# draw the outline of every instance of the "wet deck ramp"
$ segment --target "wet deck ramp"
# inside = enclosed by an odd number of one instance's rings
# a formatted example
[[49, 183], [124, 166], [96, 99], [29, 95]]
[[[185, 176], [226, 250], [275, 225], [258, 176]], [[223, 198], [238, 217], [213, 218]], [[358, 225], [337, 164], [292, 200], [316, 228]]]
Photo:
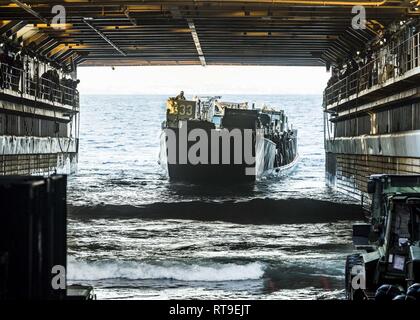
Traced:
[[266, 199], [255, 199], [248, 201], [235, 201], [209, 202], [195, 201], [171, 203], [158, 203], [142, 206], [118, 205], [78, 206], [69, 206], [69, 213], [70, 217], [86, 219], [109, 218], [114, 218], [118, 219], [127, 218], [166, 219], [183, 219], [205, 221], [225, 221], [246, 224], [284, 224], [333, 222], [343, 220], [361, 220], [364, 216], [360, 205], [352, 204], [345, 205], [327, 201], [311, 199], [286, 199], [282, 200]]

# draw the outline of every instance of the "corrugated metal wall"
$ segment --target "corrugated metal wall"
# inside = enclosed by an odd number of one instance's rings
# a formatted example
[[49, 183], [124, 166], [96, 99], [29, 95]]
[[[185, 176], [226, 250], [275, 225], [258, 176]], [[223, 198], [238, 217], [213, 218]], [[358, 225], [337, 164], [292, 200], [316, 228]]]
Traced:
[[68, 124], [51, 120], [29, 117], [11, 114], [0, 113], [0, 135], [30, 136], [45, 137], [68, 137]]
[[339, 189], [357, 198], [361, 196], [361, 191], [366, 193], [368, 177], [373, 174], [381, 174], [385, 173], [392, 174], [420, 174], [420, 159], [416, 158], [390, 157], [366, 155], [358, 155], [342, 154], [326, 153], [326, 172], [329, 183], [334, 185]]
[[413, 116], [413, 129], [418, 130], [420, 130], [420, 103], [418, 103], [414, 105]]
[[376, 123], [371, 124], [371, 118], [369, 114], [363, 114], [357, 117], [336, 122], [335, 125], [335, 137], [348, 137], [366, 134], [371, 134], [372, 132], [376, 132], [376, 134], [383, 134], [400, 132], [420, 129], [420, 102], [411, 104], [395, 107], [391, 109], [382, 110], [375, 113]]
[[407, 131], [412, 130], [413, 126], [412, 120], [413, 116], [413, 105], [409, 105], [407, 106], [402, 106], [402, 107], [389, 110], [390, 114], [390, 131], [393, 132]]
[[364, 116], [357, 118], [357, 133], [358, 135], [369, 134], [371, 133], [371, 119], [370, 115], [364, 115]]

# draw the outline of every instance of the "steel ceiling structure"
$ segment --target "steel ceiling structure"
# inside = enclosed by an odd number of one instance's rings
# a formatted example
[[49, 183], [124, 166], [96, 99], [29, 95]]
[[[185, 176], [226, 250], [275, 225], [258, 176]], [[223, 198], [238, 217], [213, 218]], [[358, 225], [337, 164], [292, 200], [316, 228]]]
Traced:
[[[0, 0], [0, 36], [8, 38], [44, 55], [49, 59], [64, 64], [74, 62], [81, 66], [114, 65], [276, 65], [319, 66], [332, 63], [362, 47], [392, 21], [418, 15], [419, 0], [385, 1], [367, 1], [327, 0], [323, 1], [301, 0], [224, 1], [198, 0], [193, 1], [75, 0], [56, 1], [52, 0]], [[366, 29], [356, 30], [351, 27], [354, 5], [362, 5], [366, 8], [367, 20]], [[51, 22], [56, 13], [51, 12], [54, 5], [63, 5], [67, 14], [65, 24], [55, 25]]]

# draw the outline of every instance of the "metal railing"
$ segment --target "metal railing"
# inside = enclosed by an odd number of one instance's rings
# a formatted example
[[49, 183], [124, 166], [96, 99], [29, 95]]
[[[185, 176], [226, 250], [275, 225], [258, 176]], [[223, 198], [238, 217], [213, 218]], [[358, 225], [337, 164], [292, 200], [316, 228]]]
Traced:
[[23, 97], [27, 95], [32, 97], [36, 100], [40, 100], [53, 103], [59, 103], [63, 105], [67, 105], [79, 109], [79, 93], [77, 89], [55, 82], [42, 76], [33, 78], [30, 75], [27, 71], [2, 63], [0, 65], [0, 89], [6, 89], [14, 91]]
[[324, 93], [324, 103], [325, 107], [339, 102], [343, 99], [351, 97], [353, 95], [358, 94], [375, 86], [383, 84], [390, 79], [399, 80], [397, 79], [409, 71], [420, 66], [420, 33], [417, 33], [406, 40], [392, 47], [391, 45], [384, 46], [380, 51], [376, 52], [376, 58], [366, 64], [343, 79], [327, 87]]

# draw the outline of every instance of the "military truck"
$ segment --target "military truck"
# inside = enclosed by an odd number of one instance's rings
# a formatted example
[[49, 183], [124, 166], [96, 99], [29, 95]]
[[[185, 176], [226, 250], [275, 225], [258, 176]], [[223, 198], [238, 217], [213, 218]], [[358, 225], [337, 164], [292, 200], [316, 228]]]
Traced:
[[353, 243], [358, 253], [347, 256], [345, 271], [345, 283], [347, 298], [351, 300], [365, 300], [374, 299], [376, 290], [382, 285], [388, 284], [400, 287], [404, 290], [413, 284], [420, 282], [420, 175], [371, 175], [368, 182], [368, 192], [371, 196], [371, 208], [369, 218], [369, 223], [360, 223], [353, 225]]

